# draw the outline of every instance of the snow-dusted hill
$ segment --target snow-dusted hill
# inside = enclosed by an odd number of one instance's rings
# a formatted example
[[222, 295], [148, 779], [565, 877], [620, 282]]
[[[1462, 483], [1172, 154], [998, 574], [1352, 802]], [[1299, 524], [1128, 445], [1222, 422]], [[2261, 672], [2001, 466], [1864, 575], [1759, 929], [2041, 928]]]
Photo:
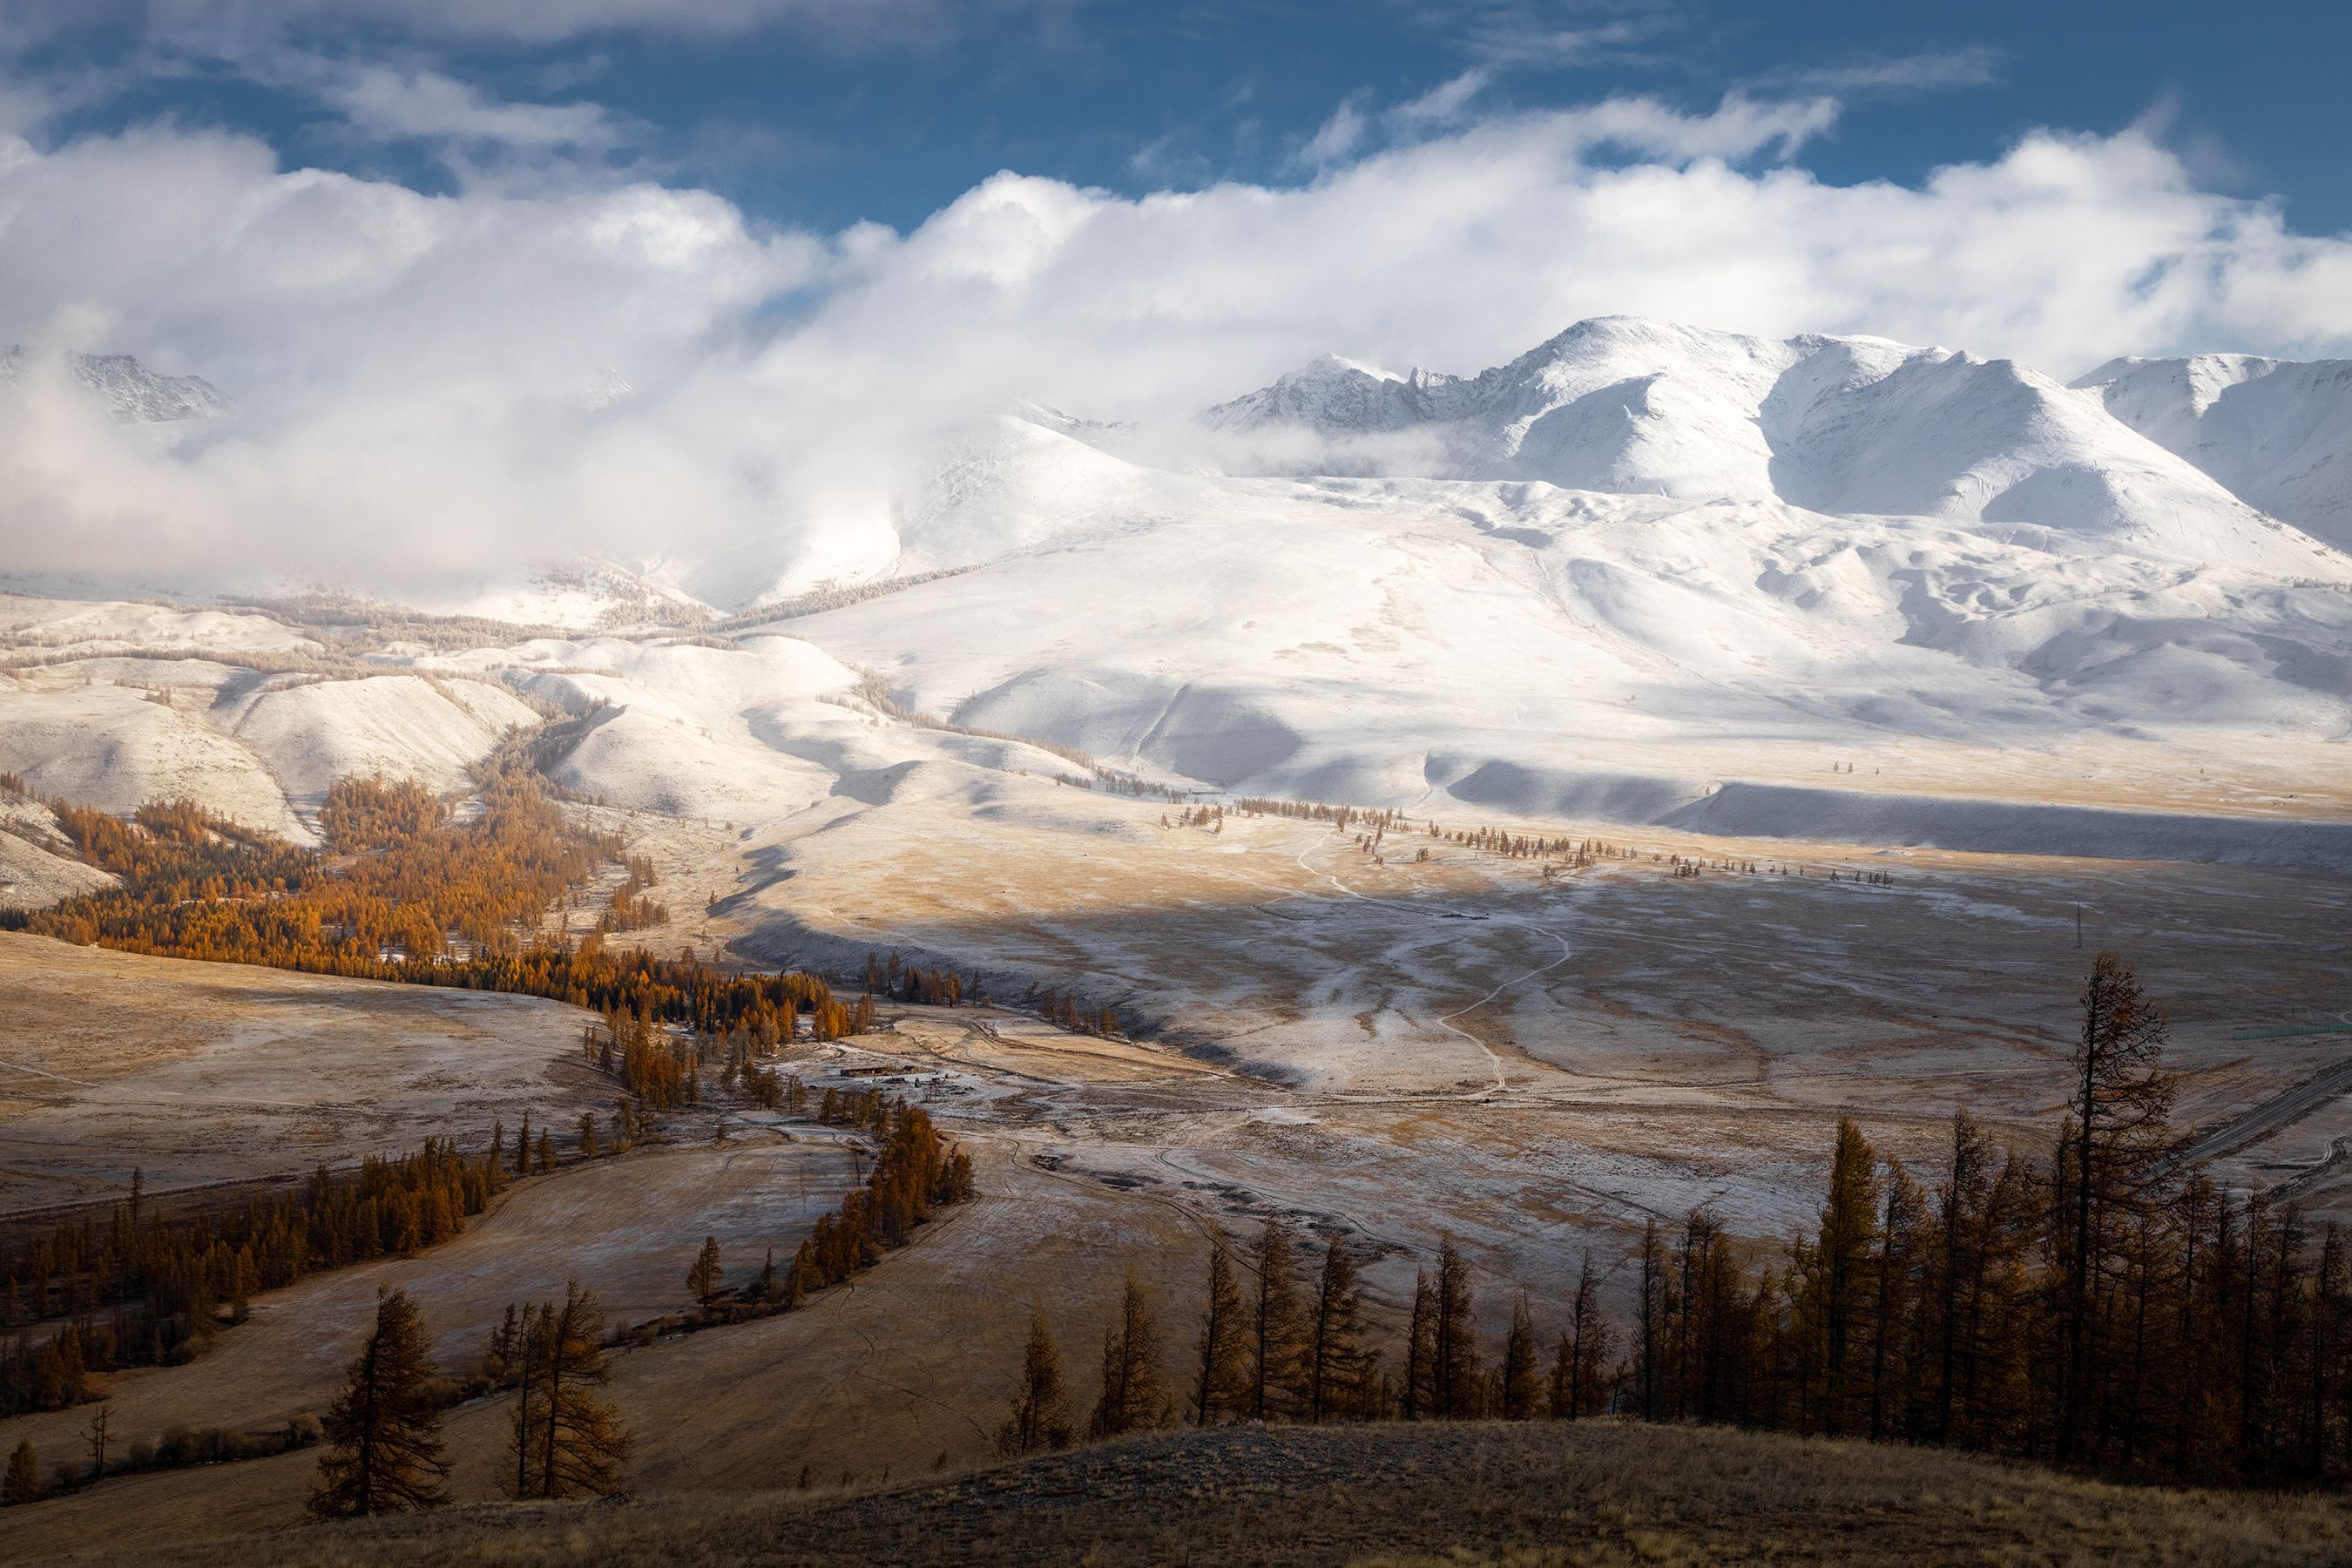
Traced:
[[[235, 404], [220, 390], [198, 376], [167, 376], [151, 371], [131, 355], [69, 353], [64, 356], [65, 369], [81, 388], [102, 402], [117, 423], [145, 424], [224, 416], [235, 412]], [[0, 388], [20, 385], [35, 372], [32, 359], [21, 346], [0, 348]]]
[[536, 722], [538, 715], [504, 687], [476, 679], [430, 678], [393, 666], [377, 672], [310, 673], [304, 665], [324, 665], [322, 647], [296, 630], [257, 612], [182, 611], [155, 605], [0, 597], [0, 637], [13, 651], [0, 675], [0, 771], [17, 775], [34, 794], [127, 812], [153, 798], [191, 797], [247, 824], [307, 840], [302, 813], [315, 808], [334, 779], [357, 773], [418, 778], [444, 791], [465, 785], [467, 765], [487, 752], [510, 726]]
[[2243, 500], [2341, 548], [2352, 549], [2352, 361], [2289, 362], [2240, 354], [2207, 354], [2186, 359], [2112, 361], [2074, 384], [2098, 395], [2113, 416], [2200, 468]]
[[2109, 415], [2098, 399], [2016, 363], [1864, 338], [1812, 336], [1775, 341], [1624, 317], [1584, 321], [1510, 363], [1467, 378], [1415, 371], [1407, 377], [1328, 357], [1202, 416], [1248, 460], [1250, 436], [1266, 435], [1278, 470], [1326, 467], [1281, 439], [1302, 430], [1325, 439], [1339, 470], [1479, 479], [1539, 479], [1563, 488], [1691, 500], [1780, 500], [1822, 513], [1927, 516], [2124, 542], [2145, 552], [2293, 574], [2308, 570], [2315, 552], [2191, 464]]

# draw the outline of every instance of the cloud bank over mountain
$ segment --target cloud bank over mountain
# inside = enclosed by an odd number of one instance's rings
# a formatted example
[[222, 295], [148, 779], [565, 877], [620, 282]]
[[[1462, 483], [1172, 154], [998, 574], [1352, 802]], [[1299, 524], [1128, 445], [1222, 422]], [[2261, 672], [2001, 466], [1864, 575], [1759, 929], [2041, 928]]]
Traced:
[[[1099, 418], [1170, 421], [1333, 349], [1378, 363], [1496, 364], [1578, 319], [1637, 313], [1758, 334], [1866, 333], [2021, 359], [2063, 383], [2111, 358], [2231, 350], [2293, 358], [2352, 353], [2352, 240], [2294, 234], [2273, 204], [2202, 190], [2180, 160], [2144, 133], [2032, 135], [1992, 162], [1944, 167], [1919, 184], [1831, 184], [1780, 160], [1834, 120], [1831, 101], [1733, 99], [1696, 115], [1639, 98], [1473, 121], [1333, 163], [1292, 187], [1227, 184], [1129, 198], [1010, 172], [982, 182], [907, 234], [871, 225], [824, 234], [766, 230], [714, 194], [544, 169], [530, 180], [426, 195], [393, 183], [282, 166], [257, 140], [163, 124], [47, 145], [0, 141], [0, 342], [24, 343], [32, 370], [0, 398], [0, 552], [21, 574], [139, 573], [157, 584], [257, 575], [443, 599], [561, 554], [585, 552], [645, 564], [741, 548], [775, 571], [741, 597], [875, 568], [857, 539], [885, 540], [943, 431], [1026, 397]], [[68, 353], [132, 352], [159, 374], [203, 375], [240, 405], [234, 418], [122, 427], [37, 367]]]

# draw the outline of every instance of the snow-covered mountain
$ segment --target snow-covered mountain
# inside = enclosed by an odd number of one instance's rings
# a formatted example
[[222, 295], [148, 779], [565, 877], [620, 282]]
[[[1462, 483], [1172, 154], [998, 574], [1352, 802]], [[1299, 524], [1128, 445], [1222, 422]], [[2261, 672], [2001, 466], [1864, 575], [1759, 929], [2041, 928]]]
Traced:
[[[570, 709], [610, 705], [565, 781], [619, 803], [748, 821], [913, 763], [1050, 773], [1062, 764], [978, 731], [1075, 746], [1166, 784], [1412, 807], [1443, 797], [1496, 811], [1838, 837], [1854, 812], [1875, 811], [1871, 841], [2077, 852], [2306, 856], [2305, 839], [2240, 843], [2261, 824], [2210, 828], [2211, 811], [2294, 818], [2333, 809], [2352, 722], [2352, 557], [2264, 513], [2110, 410], [2111, 400], [2201, 454], [2161, 418], [2167, 372], [2132, 364], [2076, 390], [2019, 365], [1866, 338], [1758, 339], [1619, 319], [1585, 323], [1479, 377], [1401, 376], [1330, 358], [1211, 414], [1206, 438], [1224, 456], [1291, 452], [1297, 465], [1213, 472], [1166, 437], [1031, 408], [952, 430], [893, 494], [631, 568], [577, 568], [443, 608], [624, 634], [446, 652], [386, 650], [383, 678], [261, 686], [226, 662], [166, 702], [139, 692], [178, 683], [153, 651], [222, 632], [126, 623], [103, 637], [72, 632], [68, 605], [25, 610], [40, 663], [0, 675], [0, 763], [49, 788], [110, 803], [183, 787], [289, 821], [346, 762], [439, 777], [493, 736], [502, 715], [390, 672], [496, 679]], [[2215, 443], [2242, 428], [2295, 432], [2306, 475], [2330, 473], [2332, 415], [2218, 424], [2226, 392], [2198, 403]], [[2331, 384], [2313, 367], [2231, 367], [2228, 386], [2269, 386], [2280, 410]], [[904, 709], [943, 714], [967, 732], [914, 731], [849, 702], [877, 675]], [[647, 634], [757, 604], [782, 604], [773, 625], [738, 612], [698, 647]], [[2179, 828], [2106, 821], [2118, 802], [2181, 813]], [[86, 665], [51, 665], [59, 639], [89, 643]], [[1360, 464], [1351, 475], [1312, 465], [1328, 449]]]
[[2208, 473], [2244, 500], [2340, 548], [2352, 549], [2352, 361], [2291, 362], [2239, 354], [2208, 354], [2180, 359], [2116, 358], [2073, 384], [2097, 394], [2112, 416]]
[[[196, 375], [173, 376], [158, 374], [129, 354], [96, 355], [70, 352], [64, 356], [67, 367], [78, 384], [104, 403], [116, 422], [127, 424], [159, 423], [224, 416], [235, 412], [235, 404], [216, 387]], [[19, 386], [32, 372], [31, 356], [19, 345], [0, 349], [0, 386]]]
[[2309, 550], [2193, 464], [2112, 416], [2095, 395], [2070, 388], [2023, 364], [1871, 338], [1807, 335], [1779, 341], [1625, 317], [1583, 321], [1510, 363], [1466, 378], [1417, 370], [1405, 376], [1328, 356], [1202, 416], [1211, 429], [1229, 436], [1307, 430], [1340, 447], [1339, 472], [1360, 472], [1380, 437], [1418, 433], [1434, 441], [1435, 463], [1409, 472], [1459, 479], [1540, 479], [1563, 488], [1694, 500], [1777, 500], [1826, 514], [1937, 516], [2117, 541], [2184, 560], [2228, 559], [2292, 574]]

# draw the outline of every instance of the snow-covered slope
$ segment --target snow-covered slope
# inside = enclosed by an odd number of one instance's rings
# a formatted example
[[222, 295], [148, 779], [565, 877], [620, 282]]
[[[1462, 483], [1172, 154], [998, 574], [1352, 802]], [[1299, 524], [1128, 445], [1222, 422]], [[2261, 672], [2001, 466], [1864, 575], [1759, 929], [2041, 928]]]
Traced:
[[504, 620], [525, 626], [601, 632], [657, 626], [678, 627], [702, 625], [715, 617], [711, 607], [637, 571], [602, 558], [582, 557], [546, 569], [528, 583], [507, 585], [441, 606], [448, 613]]
[[2352, 361], [2289, 362], [2240, 354], [2208, 354], [2183, 359], [2116, 359], [2077, 381], [2074, 386], [2096, 393], [2113, 416], [2204, 471], [2247, 502], [2341, 548], [2352, 549]]
[[[116, 421], [131, 425], [225, 416], [235, 412], [235, 405], [224, 393], [198, 376], [163, 376], [146, 368], [135, 357], [125, 354], [94, 355], [70, 352], [64, 356], [66, 367], [79, 385], [103, 403]], [[19, 386], [32, 373], [31, 358], [20, 345], [0, 349], [0, 386]]]
[[1339, 444], [1338, 471], [1360, 472], [1382, 438], [1420, 432], [1438, 444], [1433, 465], [1386, 471], [1475, 479], [1537, 479], [1565, 488], [1691, 500], [1780, 500], [1823, 513], [1925, 516], [2054, 531], [2071, 539], [2124, 542], [2146, 552], [2291, 574], [2314, 570], [2317, 553], [2191, 465], [2111, 416], [2098, 400], [2018, 363], [1872, 339], [1811, 336], [1775, 341], [1623, 317], [1584, 321], [1509, 363], [1465, 378], [1417, 371], [1406, 377], [1328, 358], [1202, 416], [1212, 429], [1230, 437], [1304, 430]]
[[[904, 683], [914, 701], [974, 723], [1143, 759], [1199, 779], [1339, 794], [1318, 770], [1360, 771], [1372, 752], [1419, 774], [1428, 754], [1469, 749], [1495, 757], [1606, 748], [1715, 732], [1791, 740], [1875, 730], [1890, 736], [2053, 738], [2088, 727], [2253, 726], [2273, 733], [2344, 734], [2352, 691], [2352, 595], [2292, 586], [2237, 564], [2189, 569], [2168, 558], [1940, 518], [1832, 517], [1779, 501], [1611, 496], [1534, 482], [1335, 479], [1309, 482], [1157, 475], [1142, 515], [1124, 485], [1031, 516], [1061, 547], [791, 624], [795, 633]], [[1022, 440], [1021, 492], [1060, 437]], [[1097, 471], [1101, 455], [1071, 453], [1074, 471]]]
[[45, 908], [60, 900], [111, 884], [115, 879], [74, 858], [72, 847], [49, 807], [0, 784], [0, 908], [25, 910]]
[[427, 660], [434, 668], [499, 674], [540, 699], [595, 721], [553, 771], [561, 783], [589, 796], [626, 807], [739, 823], [771, 822], [836, 797], [850, 805], [877, 805], [915, 793], [951, 793], [969, 799], [1023, 771], [1040, 781], [1072, 768], [1067, 760], [1021, 742], [919, 726], [877, 710], [858, 695], [860, 673], [803, 639], [754, 635], [735, 647], [613, 638], [547, 641]]

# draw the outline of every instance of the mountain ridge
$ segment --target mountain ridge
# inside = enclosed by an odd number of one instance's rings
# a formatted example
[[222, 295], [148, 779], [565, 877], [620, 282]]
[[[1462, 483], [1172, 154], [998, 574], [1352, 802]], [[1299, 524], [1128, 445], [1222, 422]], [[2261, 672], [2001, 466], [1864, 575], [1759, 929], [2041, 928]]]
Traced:
[[2073, 383], [2074, 387], [2096, 394], [2110, 415], [2213, 476], [2246, 501], [2342, 549], [2352, 549], [2352, 360], [2291, 361], [2248, 354], [2214, 353], [2169, 359], [2116, 358]]
[[1809, 333], [1778, 340], [1624, 316], [1580, 321], [1513, 360], [1466, 377], [1417, 369], [1404, 375], [1329, 355], [1198, 416], [1208, 432], [1242, 438], [1237, 470], [1299, 473], [1297, 457], [1253, 466], [1246, 439], [1260, 433], [1308, 433], [1342, 455], [1333, 472], [1363, 473], [1386, 439], [1417, 435], [1438, 459], [1422, 477], [1485, 480], [1538, 479], [1568, 489], [1697, 500], [1779, 500], [1831, 515], [1917, 515], [2123, 538], [2168, 556], [2205, 560], [2218, 532], [2231, 552], [2292, 574], [2297, 552], [2269, 516], [2195, 462], [2115, 415], [2097, 393], [2067, 386], [2020, 362], [1869, 337]]
[[[81, 388], [105, 404], [116, 423], [153, 424], [228, 416], [237, 411], [235, 402], [213, 384], [196, 375], [170, 376], [152, 372], [131, 354], [93, 354], [68, 351], [63, 357], [67, 369]], [[0, 348], [0, 387], [22, 386], [32, 373], [35, 360], [20, 344]]]

